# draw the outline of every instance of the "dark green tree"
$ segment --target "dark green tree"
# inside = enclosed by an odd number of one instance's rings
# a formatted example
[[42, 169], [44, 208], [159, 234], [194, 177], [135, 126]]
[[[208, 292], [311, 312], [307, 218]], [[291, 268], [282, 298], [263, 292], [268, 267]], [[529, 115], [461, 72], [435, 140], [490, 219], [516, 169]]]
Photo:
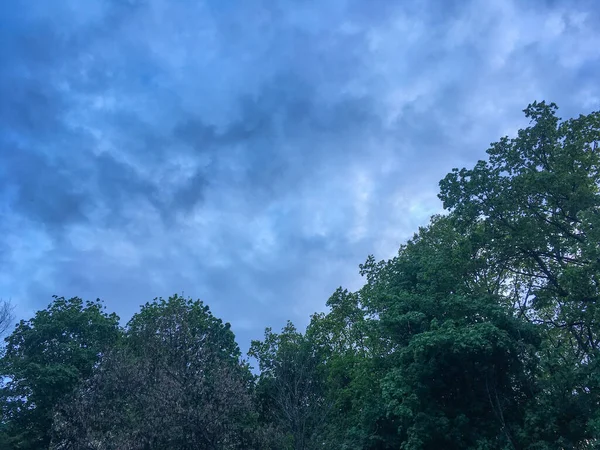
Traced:
[[11, 335], [6, 338], [6, 350], [0, 362], [0, 371], [5, 380], [2, 390], [2, 421], [6, 431], [7, 444], [14, 449], [39, 449], [48, 448], [54, 408], [84, 380], [89, 377], [99, 358], [117, 343], [121, 333], [118, 317], [114, 314], [107, 314], [99, 301], [87, 302], [75, 297], [70, 299], [55, 297], [54, 301], [45, 309], [37, 312], [32, 319], [21, 321]]
[[328, 300], [329, 313], [314, 314], [307, 330], [307, 337], [318, 347], [321, 354], [321, 369], [326, 383], [325, 395], [331, 410], [327, 417], [323, 439], [325, 446], [343, 449], [379, 449], [396, 448], [401, 444], [397, 438], [397, 425], [389, 418], [382, 398], [381, 381], [388, 368], [388, 343], [381, 338], [378, 318], [369, 307], [362, 302], [363, 298], [360, 292], [352, 292], [339, 288]]
[[372, 257], [360, 268], [368, 281], [360, 292], [363, 302], [376, 312], [386, 362], [381, 381], [382, 395], [388, 418], [396, 424], [396, 438], [401, 441], [402, 448], [417, 449], [522, 448], [521, 435], [527, 408], [535, 392], [534, 374], [537, 369], [536, 350], [540, 341], [533, 326], [511, 309], [500, 293], [505, 274], [495, 259], [489, 257], [486, 242], [480, 239], [480, 230], [473, 228], [464, 234], [456, 230], [452, 217], [434, 217], [429, 227], [421, 228], [418, 234], [399, 250], [398, 256], [386, 262], [376, 263]]
[[518, 284], [520, 288], [513, 291], [513, 298], [523, 316], [544, 329], [543, 371], [539, 381], [543, 387], [536, 401], [539, 406], [530, 412], [528, 433], [539, 441], [555, 442], [558, 448], [574, 448], [598, 437], [596, 425], [599, 419], [600, 387], [597, 374], [600, 345], [600, 252], [598, 243], [600, 235], [600, 113], [596, 112], [563, 121], [556, 115], [557, 105], [542, 102], [529, 105], [524, 111], [532, 123], [513, 138], [504, 137], [488, 150], [488, 161], [480, 161], [471, 169], [455, 169], [442, 180], [440, 196], [461, 232], [475, 227], [481, 230], [489, 251], [510, 273], [503, 285]]
[[600, 152], [597, 147], [600, 140], [600, 112], [561, 122], [556, 115], [557, 105], [542, 103], [531, 104], [524, 112], [532, 122], [531, 126], [518, 132], [518, 136], [510, 140], [507, 136], [491, 146], [488, 160], [478, 162], [473, 169], [455, 169], [442, 180], [440, 197], [453, 216], [465, 229], [476, 224], [482, 228], [490, 248], [515, 276], [524, 276], [533, 281], [531, 288], [524, 293], [521, 302], [535, 321], [566, 330], [582, 359], [596, 353], [600, 344], [598, 315], [596, 306], [600, 293], [600, 252], [598, 248], [598, 229], [600, 225]]
[[390, 414], [398, 418], [404, 449], [474, 449], [478, 448], [513, 449], [523, 448], [521, 438], [526, 408], [535, 394], [534, 371], [536, 367], [535, 354], [537, 339], [531, 326], [507, 314], [487, 299], [451, 297], [439, 302], [429, 302], [427, 298], [406, 297], [394, 312], [385, 317], [385, 326], [398, 329], [412, 327], [415, 320], [418, 331], [407, 331], [407, 340], [389, 357], [396, 362], [383, 381], [384, 399]]

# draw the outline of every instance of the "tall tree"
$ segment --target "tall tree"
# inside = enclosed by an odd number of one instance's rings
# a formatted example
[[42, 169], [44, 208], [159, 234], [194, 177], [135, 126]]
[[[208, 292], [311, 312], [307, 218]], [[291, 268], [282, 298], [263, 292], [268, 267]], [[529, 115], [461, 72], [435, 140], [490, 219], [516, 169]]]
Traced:
[[61, 297], [55, 297], [54, 301], [45, 309], [37, 312], [32, 319], [20, 321], [13, 333], [7, 337], [5, 353], [0, 362], [0, 372], [6, 379], [2, 389], [2, 415], [10, 445], [16, 449], [36, 449], [45, 448], [49, 445], [53, 410], [58, 403], [90, 375], [100, 356], [107, 352], [119, 340], [120, 332], [118, 317], [114, 314], [107, 314], [99, 301], [85, 302], [79, 298], [66, 299]]
[[486, 246], [480, 239], [476, 229], [465, 235], [454, 228], [453, 218], [435, 216], [429, 226], [422, 228], [390, 261], [378, 263], [371, 257], [361, 268], [368, 281], [359, 293], [364, 302], [377, 312], [380, 338], [387, 347], [384, 358], [387, 362], [381, 381], [382, 399], [388, 417], [396, 423], [396, 437], [406, 449], [522, 448], [524, 444], [520, 439], [527, 408], [535, 392], [534, 376], [537, 365], [536, 350], [540, 341], [532, 326], [513, 313], [499, 293], [497, 286], [503, 275], [492, 259], [484, 258]]
[[263, 417], [268, 423], [273, 423], [276, 427], [287, 439], [280, 443], [281, 447], [299, 450], [306, 450], [321, 447], [320, 441], [325, 419], [329, 409], [324, 393], [324, 383], [320, 368], [321, 356], [317, 347], [289, 321], [280, 334], [274, 333], [268, 327], [263, 341], [253, 341], [248, 355], [257, 358], [261, 372], [257, 387], [261, 402]]
[[381, 337], [378, 318], [375, 312], [363, 302], [364, 298], [360, 293], [338, 288], [327, 302], [329, 313], [314, 314], [306, 333], [312, 343], [318, 347], [322, 356], [321, 367], [325, 381], [325, 395], [331, 409], [327, 417], [323, 439], [327, 446], [343, 449], [389, 449], [396, 448], [401, 444], [396, 437], [397, 425], [389, 418], [382, 399], [381, 381], [388, 368], [388, 343]]
[[253, 429], [255, 416], [253, 412], [251, 393], [251, 375], [247, 365], [240, 358], [240, 352], [229, 325], [216, 318], [202, 302], [175, 296], [167, 300], [159, 299], [145, 305], [128, 323], [123, 348], [103, 359], [91, 379], [69, 401], [64, 403], [56, 416], [53, 449], [97, 448], [102, 449], [161, 449], [165, 448], [190, 449], [239, 449], [256, 447], [258, 438]]
[[600, 252], [597, 245], [600, 222], [600, 116], [598, 112], [561, 122], [556, 115], [556, 104], [534, 103], [523, 111], [532, 122], [531, 126], [518, 132], [515, 138], [504, 137], [488, 149], [489, 159], [477, 163], [473, 169], [455, 169], [441, 181], [440, 197], [459, 223], [466, 228], [478, 223], [485, 231], [485, 237], [491, 248], [515, 276], [525, 276], [533, 282], [531, 288], [523, 293], [522, 303], [537, 322], [563, 329], [568, 333], [582, 359], [596, 353], [600, 345], [600, 316], [596, 307], [600, 293]]
[[537, 400], [539, 408], [531, 412], [529, 434], [539, 438], [562, 443], [565, 448], [598, 436], [600, 393], [598, 371], [600, 352], [600, 248], [600, 111], [563, 121], [556, 115], [557, 105], [542, 102], [529, 105], [523, 112], [532, 121], [530, 126], [518, 132], [515, 138], [504, 137], [488, 150], [488, 161], [480, 161], [471, 169], [455, 169], [442, 180], [440, 196], [461, 231], [476, 227], [481, 229], [489, 249], [508, 271], [507, 283], [520, 284], [521, 288], [514, 291], [516, 303], [522, 315], [545, 330], [542, 365], [545, 369], [539, 381], [545, 386]]

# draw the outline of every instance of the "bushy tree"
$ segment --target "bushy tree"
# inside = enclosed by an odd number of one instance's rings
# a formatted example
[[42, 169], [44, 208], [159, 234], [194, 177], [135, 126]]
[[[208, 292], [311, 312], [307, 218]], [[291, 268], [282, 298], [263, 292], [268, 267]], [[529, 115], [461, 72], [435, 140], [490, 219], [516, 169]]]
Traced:
[[251, 448], [256, 445], [259, 437], [254, 428], [255, 423], [251, 395], [251, 376], [247, 365], [240, 358], [240, 352], [229, 325], [214, 317], [207, 306], [201, 302], [174, 296], [167, 300], [159, 299], [145, 305], [128, 323], [123, 348], [104, 358], [91, 379], [57, 412], [54, 429], [55, 434], [52, 448], [61, 449], [95, 448], [100, 449], [234, 449]]
[[342, 449], [387, 449], [397, 448], [400, 444], [397, 434], [397, 425], [388, 416], [383, 399], [381, 382], [389, 367], [388, 351], [389, 343], [381, 337], [379, 320], [376, 312], [365, 303], [361, 292], [353, 292], [340, 288], [328, 300], [329, 313], [314, 314], [306, 333], [322, 354], [320, 370], [326, 382], [325, 395], [331, 410], [326, 419], [325, 428], [323, 435], [324, 446]]
[[600, 349], [600, 245], [600, 113], [596, 112], [563, 121], [558, 118], [556, 105], [543, 102], [530, 104], [524, 111], [532, 125], [519, 131], [515, 138], [503, 138], [488, 150], [488, 161], [480, 161], [471, 169], [455, 169], [442, 180], [440, 196], [461, 232], [476, 227], [481, 230], [489, 252], [502, 263], [509, 275], [503, 285], [521, 286], [513, 291], [513, 299], [522, 315], [543, 330], [544, 344], [540, 382], [543, 387], [537, 399], [538, 407], [530, 412], [528, 434], [566, 448], [573, 448], [598, 437], [597, 430], [600, 387], [597, 372]]
[[[442, 181], [440, 195], [450, 214], [433, 218], [429, 226], [423, 228], [389, 261], [376, 262], [371, 256], [361, 268], [367, 283], [356, 293], [338, 291], [330, 301], [331, 311], [312, 320], [322, 345], [330, 349], [327, 366], [330, 395], [336, 399], [337, 424], [345, 423], [338, 437], [346, 448], [583, 448], [593, 447], [598, 427], [598, 313], [600, 217], [598, 151], [600, 125], [598, 112], [563, 122], [555, 116], [556, 107], [542, 102], [530, 105], [525, 111], [533, 125], [519, 132], [515, 139], [504, 138], [491, 146], [489, 161], [481, 161], [471, 170], [454, 170]], [[369, 399], [383, 406], [384, 414], [369, 406]]]
[[7, 337], [5, 353], [0, 362], [0, 372], [6, 379], [2, 391], [2, 420], [6, 431], [8, 444], [15, 449], [44, 449], [49, 445], [53, 409], [90, 375], [99, 358], [116, 344], [120, 336], [118, 317], [114, 314], [107, 314], [99, 301], [85, 302], [77, 297], [69, 299], [55, 297], [54, 301], [45, 309], [37, 312], [32, 319], [20, 321], [13, 333]]
[[488, 150], [488, 161], [479, 161], [473, 169], [455, 169], [442, 180], [440, 197], [458, 223], [465, 229], [478, 224], [484, 231], [484, 237], [496, 257], [502, 259], [509, 270], [516, 276], [523, 275], [532, 281], [532, 287], [523, 294], [521, 301], [535, 320], [567, 331], [582, 359], [597, 352], [600, 344], [598, 332], [600, 316], [596, 307], [600, 293], [600, 264], [598, 244], [600, 221], [600, 112], [561, 122], [556, 115], [557, 105], [541, 102], [530, 105], [524, 112], [532, 122], [531, 126], [518, 132], [515, 138], [504, 137]]

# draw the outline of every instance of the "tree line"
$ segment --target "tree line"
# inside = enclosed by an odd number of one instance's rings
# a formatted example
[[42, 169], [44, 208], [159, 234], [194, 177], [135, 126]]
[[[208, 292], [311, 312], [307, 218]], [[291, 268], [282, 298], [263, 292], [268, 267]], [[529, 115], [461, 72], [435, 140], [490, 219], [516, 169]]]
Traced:
[[359, 268], [365, 284], [355, 293], [339, 287], [327, 301], [328, 312], [313, 315], [305, 331], [298, 330], [290, 321], [281, 331], [266, 330], [262, 340], [253, 341], [248, 355], [258, 362], [258, 376], [242, 355], [229, 324], [215, 317], [203, 302], [176, 296], [146, 303], [125, 326], [99, 302], [59, 297], [29, 320], [21, 320], [5, 340], [0, 369], [2, 375], [0, 449], [295, 449], [435, 450], [440, 449], [592, 449], [600, 447], [600, 151], [600, 112], [562, 121], [555, 105], [537, 101], [523, 110], [531, 123], [513, 138], [504, 137], [489, 147], [488, 157], [468, 169], [453, 169], [440, 183], [439, 197], [447, 211], [416, 232], [391, 260], [377, 261], [371, 255]]

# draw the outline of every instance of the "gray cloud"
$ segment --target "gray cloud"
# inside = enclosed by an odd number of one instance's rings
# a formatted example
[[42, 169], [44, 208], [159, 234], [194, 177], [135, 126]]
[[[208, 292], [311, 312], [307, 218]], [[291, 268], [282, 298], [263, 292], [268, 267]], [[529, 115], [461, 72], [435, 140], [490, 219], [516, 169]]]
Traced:
[[386, 258], [441, 206], [436, 197], [438, 180], [453, 167], [479, 160], [489, 142], [526, 124], [519, 111], [536, 98], [558, 102], [564, 117], [599, 108], [600, 41], [596, 29], [599, 13], [590, 1], [573, 2], [568, 9], [558, 2], [457, 1], [404, 2], [337, 0], [326, 2], [120, 0], [81, 2], [65, 0], [54, 4], [18, 2], [0, 5], [0, 212], [2, 216], [0, 297], [15, 299], [21, 317], [46, 304], [52, 294], [103, 298], [126, 319], [147, 299], [176, 292], [203, 298], [239, 332], [243, 347], [267, 325], [279, 326], [288, 318], [305, 324], [309, 313], [323, 308], [327, 296], [339, 285], [358, 287], [357, 265], [370, 253]]

